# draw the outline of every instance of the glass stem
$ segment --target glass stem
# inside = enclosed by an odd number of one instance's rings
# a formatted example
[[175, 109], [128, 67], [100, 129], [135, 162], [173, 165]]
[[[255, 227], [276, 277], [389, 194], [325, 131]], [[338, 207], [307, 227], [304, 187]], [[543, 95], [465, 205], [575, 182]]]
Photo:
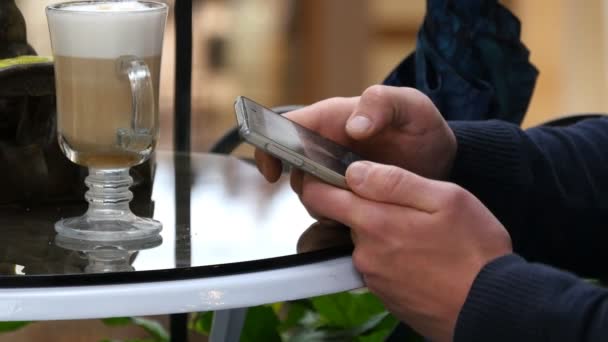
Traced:
[[112, 219], [116, 220], [129, 219], [134, 216], [129, 207], [129, 203], [132, 199], [133, 195], [129, 188], [132, 184], [133, 180], [129, 173], [129, 168], [119, 169], [101, 169], [89, 168], [89, 175], [85, 178], [85, 183], [89, 189], [84, 196], [89, 203], [87, 214], [92, 220], [105, 220]]

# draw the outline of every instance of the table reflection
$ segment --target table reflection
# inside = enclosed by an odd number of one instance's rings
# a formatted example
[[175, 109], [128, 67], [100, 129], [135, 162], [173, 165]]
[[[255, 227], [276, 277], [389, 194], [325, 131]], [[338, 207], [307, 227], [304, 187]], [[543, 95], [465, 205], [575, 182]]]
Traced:
[[311, 252], [339, 247], [351, 247], [353, 246], [350, 229], [346, 226], [337, 222], [329, 220], [322, 220], [312, 224], [309, 228], [304, 231], [299, 238], [297, 244], [297, 253], [304, 253]]
[[84, 269], [85, 273], [125, 272], [134, 271], [133, 262], [136, 256], [139, 251], [156, 247], [162, 243], [162, 237], [158, 234], [144, 239], [120, 241], [96, 241], [75, 239], [58, 234], [55, 239], [55, 244], [62, 248], [80, 253], [86, 259], [87, 263]]
[[[275, 184], [268, 184], [252, 164], [234, 157], [206, 154], [178, 154], [163, 152], [157, 154], [153, 190], [134, 187], [135, 200], [131, 203], [133, 211], [142, 216], [153, 217], [164, 224], [160, 235], [141, 241], [85, 242], [56, 235], [53, 225], [59, 218], [72, 216], [85, 208], [85, 203], [73, 202], [46, 203], [29, 207], [0, 205], [0, 286], [11, 284], [35, 284], [47, 278], [49, 283], [87, 281], [98, 272], [100, 281], [123, 281], [199, 277], [221, 274], [228, 274], [300, 264], [349, 254], [351, 246], [349, 229], [335, 223], [325, 222], [317, 223], [307, 212], [289, 186], [288, 174]], [[181, 183], [185, 190], [181, 195], [176, 187], [176, 178], [187, 181]], [[30, 276], [48, 276], [21, 280]]]

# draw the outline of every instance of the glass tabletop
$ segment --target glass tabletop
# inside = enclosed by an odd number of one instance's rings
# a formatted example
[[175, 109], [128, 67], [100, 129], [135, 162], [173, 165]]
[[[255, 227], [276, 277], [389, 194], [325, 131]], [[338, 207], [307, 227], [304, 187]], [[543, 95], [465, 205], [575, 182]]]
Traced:
[[137, 187], [133, 190], [136, 198], [132, 204], [133, 211], [140, 215], [153, 217], [163, 223], [161, 234], [142, 240], [103, 243], [69, 239], [55, 234], [54, 223], [61, 218], [79, 214], [86, 210], [85, 201], [60, 202], [33, 206], [0, 205], [0, 287], [31, 286], [67, 286], [156, 281], [207, 277], [265, 270], [300, 265], [349, 255], [352, 248], [348, 228], [327, 222], [318, 223], [310, 217], [289, 186], [289, 178], [285, 176], [275, 184], [268, 184], [249, 161], [230, 156], [196, 153], [184, 154], [160, 151], [155, 155], [155, 172], [151, 196], [138, 194]]

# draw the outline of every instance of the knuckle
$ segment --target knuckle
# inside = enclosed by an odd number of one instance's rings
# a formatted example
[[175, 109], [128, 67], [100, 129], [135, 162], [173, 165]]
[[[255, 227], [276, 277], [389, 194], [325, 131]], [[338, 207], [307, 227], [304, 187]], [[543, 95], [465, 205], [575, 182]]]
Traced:
[[355, 207], [350, 203], [345, 203], [345, 208], [351, 208], [354, 210], [350, 210], [348, 214], [352, 226], [358, 229], [364, 234], [368, 234], [374, 229], [372, 228], [376, 226], [374, 222], [375, 220], [372, 215], [363, 208], [359, 207]]
[[415, 88], [405, 88], [404, 90], [408, 96], [410, 100], [411, 106], [416, 109], [421, 109], [430, 106], [434, 106], [432, 100], [425, 94], [419, 90]]
[[377, 172], [378, 174], [371, 176], [377, 179], [381, 182], [378, 190], [383, 197], [392, 198], [400, 192], [402, 188], [406, 185], [407, 181], [407, 176], [405, 172], [401, 169], [395, 166], [386, 166], [384, 170], [377, 168], [371, 172]]
[[371, 270], [372, 268], [370, 264], [370, 260], [367, 256], [363, 249], [359, 248], [355, 248], [352, 255], [353, 264], [358, 271], [363, 274], [368, 274]]
[[442, 200], [444, 207], [449, 208], [454, 208], [459, 207], [465, 205], [468, 201], [470, 196], [468, 192], [464, 189], [457, 185], [449, 183], [450, 184], [446, 184], [444, 194]]
[[[434, 120], [438, 123], [443, 121], [439, 120], [440, 116], [439, 112], [435, 105], [429, 97], [420, 91], [416, 89], [412, 88], [407, 88], [403, 90], [408, 101], [401, 102], [401, 106], [405, 106], [408, 108], [401, 108], [401, 110], [416, 114], [419, 118], [419, 120]], [[427, 127], [423, 125], [424, 128], [428, 128]], [[420, 133], [421, 135], [424, 131]]]
[[430, 99], [426, 94], [419, 90], [415, 88], [403, 88], [410, 98], [414, 99], [421, 102], [422, 103], [433, 103]]
[[387, 91], [386, 87], [381, 85], [373, 85], [367, 88], [366, 88], [362, 95], [362, 100], [375, 103], [379, 102], [383, 102], [386, 97]]
[[387, 217], [383, 211], [376, 208], [372, 205], [358, 205], [356, 206], [351, 203], [345, 203], [345, 208], [351, 208], [349, 214], [353, 227], [357, 228], [365, 235], [370, 236], [374, 236], [380, 232], [381, 232], [386, 223]]

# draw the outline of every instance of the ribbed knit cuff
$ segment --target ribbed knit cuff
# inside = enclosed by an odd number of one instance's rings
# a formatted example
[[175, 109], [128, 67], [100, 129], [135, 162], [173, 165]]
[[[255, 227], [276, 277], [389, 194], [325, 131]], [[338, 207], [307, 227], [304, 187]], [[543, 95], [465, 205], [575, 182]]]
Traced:
[[490, 120], [486, 121], [450, 121], [449, 125], [457, 138], [457, 153], [451, 176], [452, 181], [468, 189], [474, 193], [488, 189], [492, 191], [501, 190], [513, 190], [513, 186], [521, 186], [532, 177], [522, 161], [525, 157], [523, 146], [525, 135], [518, 126], [499, 120]]
[[573, 275], [542, 265], [529, 263], [513, 253], [493, 260], [482, 269], [474, 282], [458, 318], [454, 338], [455, 342], [491, 341], [495, 342], [506, 341], [540, 341], [544, 339], [542, 330], [547, 320], [547, 315], [551, 310], [551, 305], [562, 288], [563, 284], [579, 281]]

